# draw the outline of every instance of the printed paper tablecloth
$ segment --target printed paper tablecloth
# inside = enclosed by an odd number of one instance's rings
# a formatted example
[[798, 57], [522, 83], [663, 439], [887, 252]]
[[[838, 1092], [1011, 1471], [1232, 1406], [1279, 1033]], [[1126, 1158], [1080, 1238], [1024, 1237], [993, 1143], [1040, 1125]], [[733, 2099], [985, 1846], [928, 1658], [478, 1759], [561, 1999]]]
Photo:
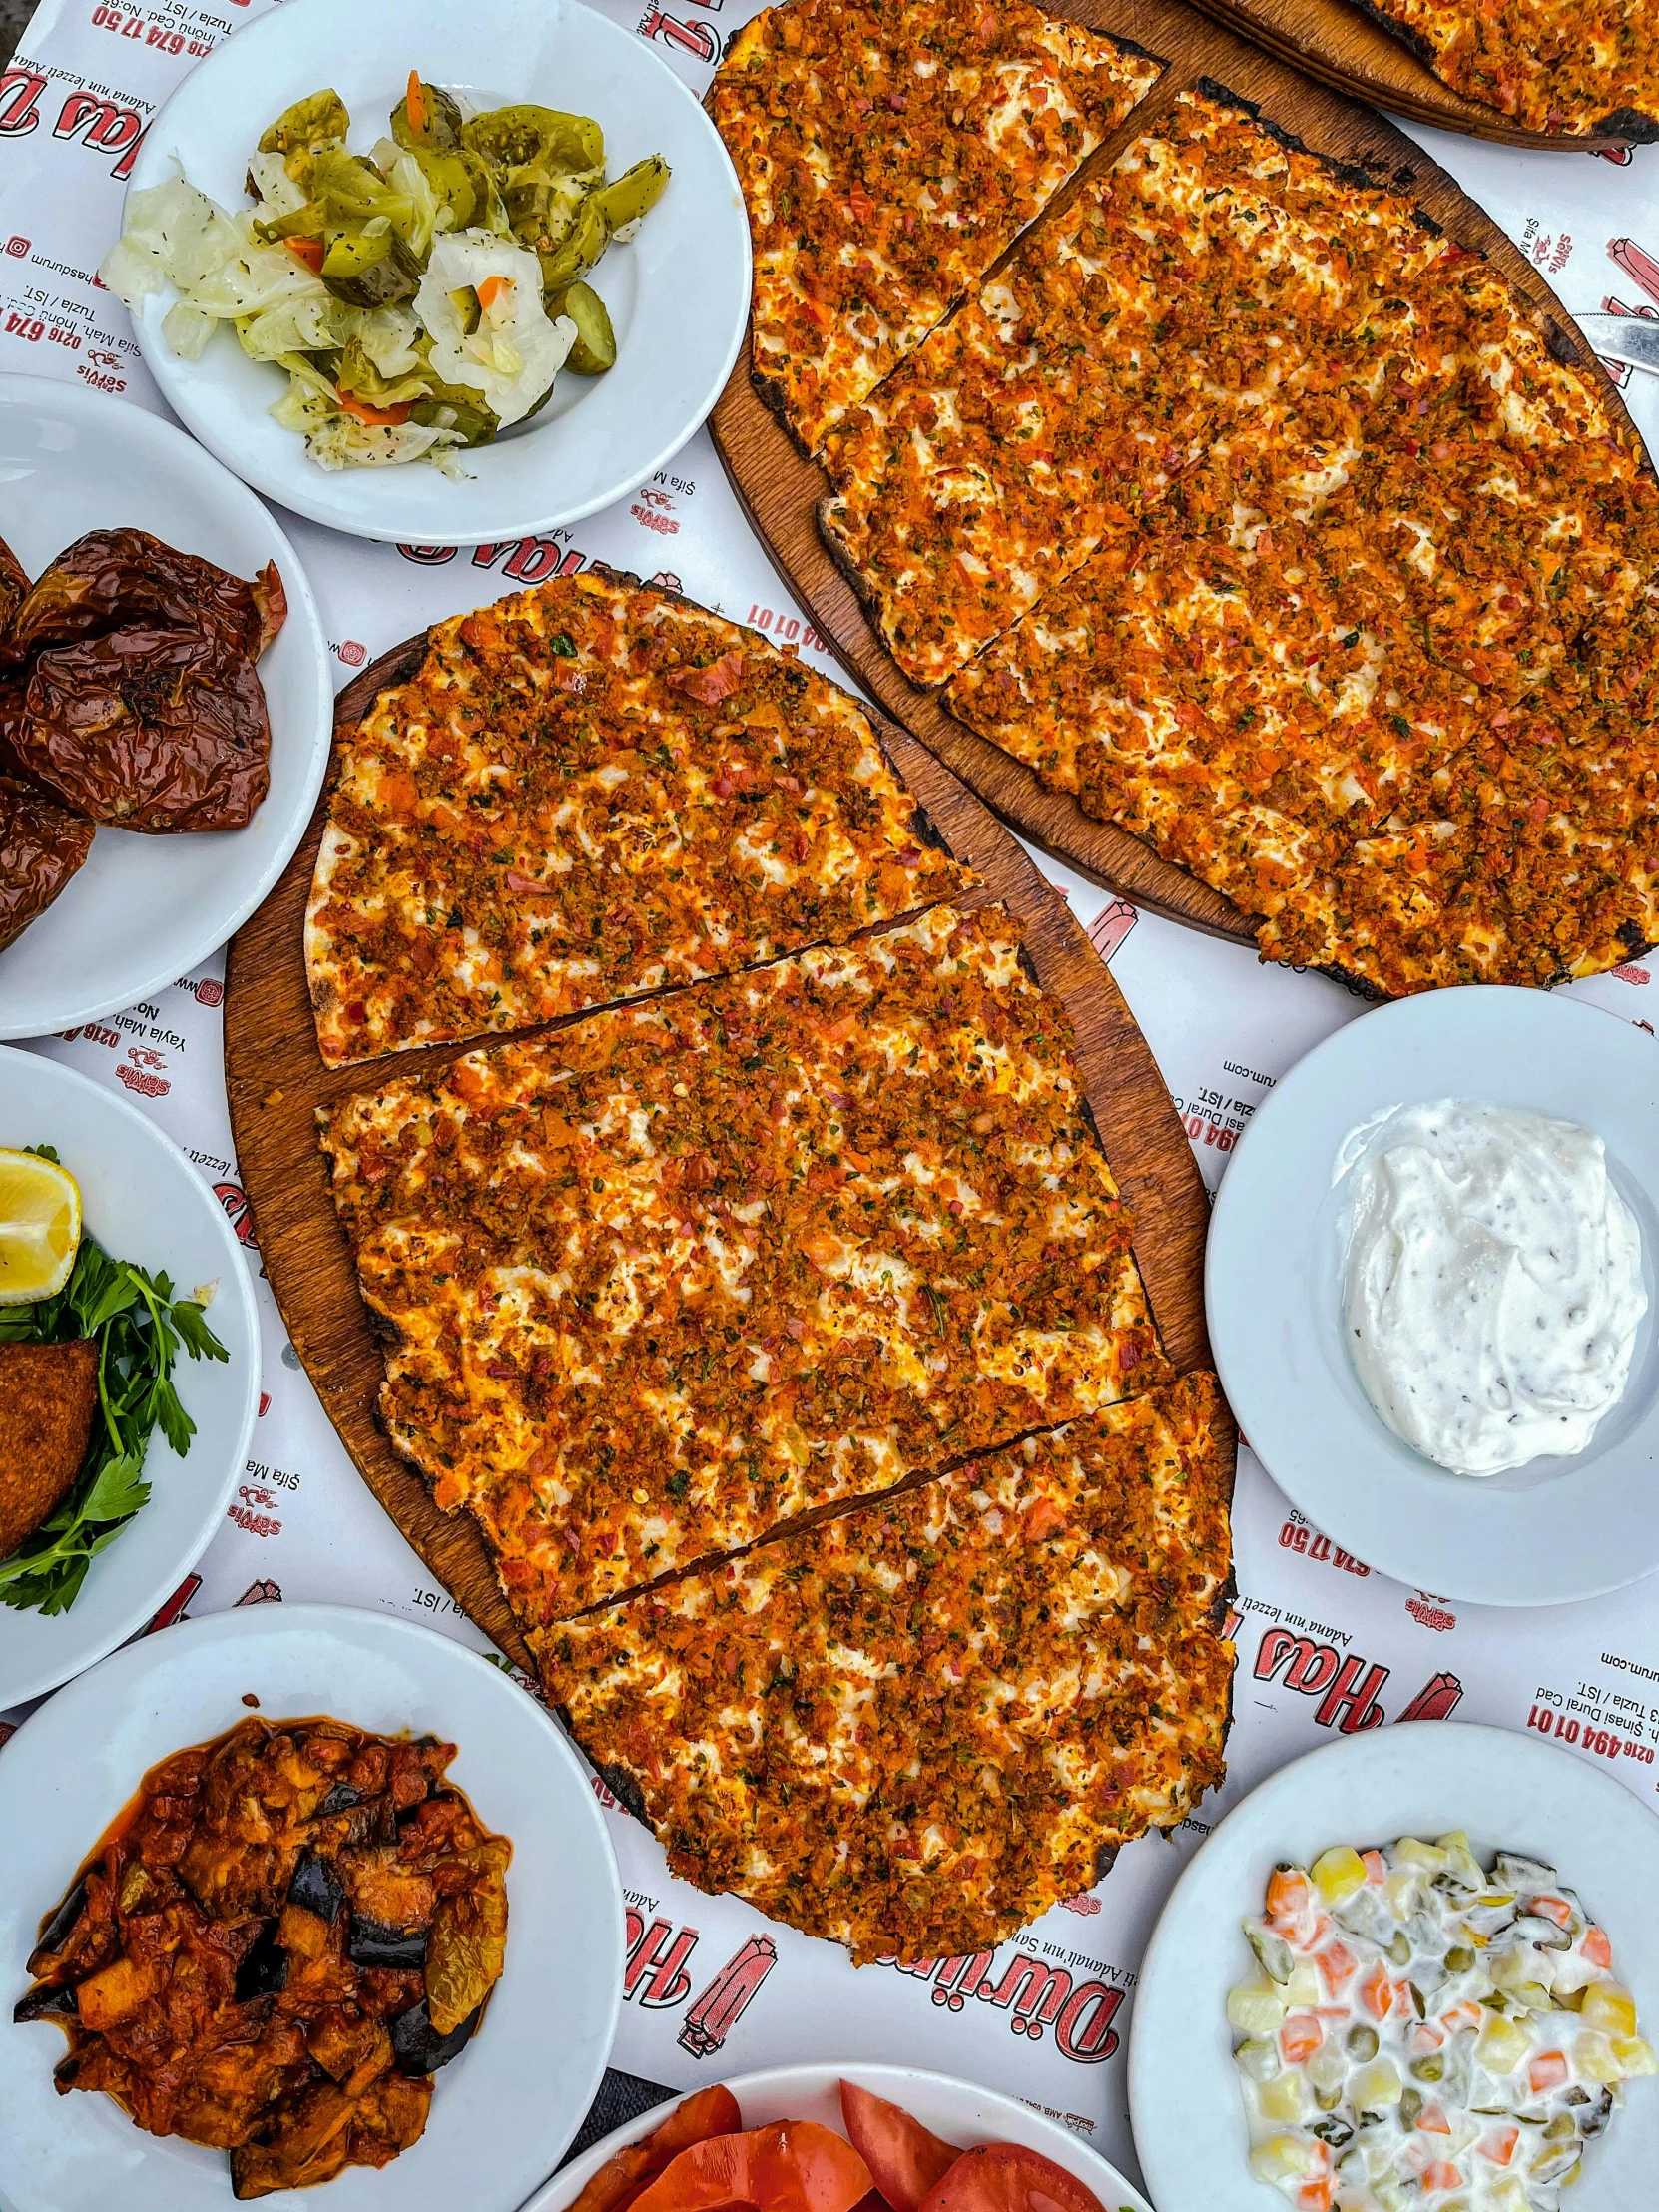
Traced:
[[[1605, 1764], [1649, 1803], [1659, 1789], [1659, 1592], [1650, 1584], [1596, 1604], [1522, 1613], [1456, 1606], [1374, 1573], [1294, 1512], [1247, 1449], [1241, 1456], [1236, 1504], [1238, 1677], [1227, 1786], [1175, 1835], [1130, 1846], [1107, 1881], [991, 1953], [853, 1970], [841, 1952], [670, 1878], [660, 1848], [599, 1785], [627, 1892], [629, 1944], [616, 2066], [676, 2087], [760, 2065], [816, 2057], [917, 2061], [1001, 2086], [1063, 2120], [1133, 2171], [1125, 2091], [1125, 2040], [1144, 1941], [1171, 1883], [1216, 1818], [1278, 1764], [1339, 1733], [1448, 1714], [1536, 1731]], [[254, 1451], [224, 1527], [161, 1619], [285, 1598], [342, 1602], [409, 1615], [480, 1649], [484, 1642], [398, 1536], [355, 1473], [303, 1376], [263, 1277], [232, 1150], [222, 1071], [223, 961], [218, 957], [149, 1003], [36, 1047], [140, 1099], [211, 1183], [244, 1240], [263, 1318], [264, 1385]], [[46, 1], [0, 85], [0, 370], [61, 376], [160, 409], [123, 310], [92, 275], [118, 230], [123, 184], [148, 121], [187, 69], [270, 0]], [[667, 583], [832, 667], [745, 522], [705, 432], [620, 505], [570, 531], [471, 549], [372, 546], [282, 514], [323, 607], [339, 681], [424, 623], [600, 558]], [[1363, 1009], [1332, 981], [1259, 966], [1250, 953], [1136, 911], [1038, 855], [1112, 965], [1171, 1086], [1211, 1190], [1256, 1105], [1310, 1047]], [[1659, 148], [1625, 158], [1524, 154], [1423, 130], [1415, 135], [1505, 227], [1573, 307], [1659, 315]], [[700, 90], [752, 0], [601, 1]], [[1653, 1034], [1659, 991], [1635, 964], [1574, 991]], [[1659, 380], [1619, 371], [1638, 421], [1659, 445]]]

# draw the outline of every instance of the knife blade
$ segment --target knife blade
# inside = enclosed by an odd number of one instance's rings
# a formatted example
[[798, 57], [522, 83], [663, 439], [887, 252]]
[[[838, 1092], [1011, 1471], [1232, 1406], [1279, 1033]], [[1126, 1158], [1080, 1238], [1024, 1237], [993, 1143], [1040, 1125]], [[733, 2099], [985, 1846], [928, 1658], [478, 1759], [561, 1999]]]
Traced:
[[1575, 314], [1573, 319], [1594, 351], [1603, 358], [1625, 363], [1659, 375], [1659, 316], [1590, 312]]

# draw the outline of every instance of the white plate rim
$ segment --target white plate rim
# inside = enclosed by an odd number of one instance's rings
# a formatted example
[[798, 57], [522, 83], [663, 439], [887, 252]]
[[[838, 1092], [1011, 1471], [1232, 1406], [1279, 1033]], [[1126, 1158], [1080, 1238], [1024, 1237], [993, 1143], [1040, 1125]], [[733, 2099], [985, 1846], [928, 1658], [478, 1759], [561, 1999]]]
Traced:
[[[390, 1643], [417, 1654], [412, 1667], [431, 1666], [469, 1680], [490, 1699], [535, 1701], [487, 1658], [437, 1631], [395, 1613], [317, 1603], [286, 1601], [245, 1609], [235, 1608], [180, 1622], [125, 1650], [114, 1652], [71, 1682], [27, 1720], [0, 1750], [0, 1787], [16, 1781], [18, 1743], [46, 1743], [54, 1727], [84, 1725], [83, 1707], [94, 1719], [105, 1696], [120, 1680], [124, 1665], [146, 1670], [172, 1658], [185, 1638], [199, 1651], [236, 1643], [245, 1633], [299, 1638], [313, 1630]], [[572, 1806], [579, 1805], [611, 1878], [607, 1889], [615, 1969], [604, 1979], [604, 2016], [593, 2042], [591, 2077], [574, 2098], [564, 2137], [543, 2146], [547, 2167], [554, 2167], [590, 2106], [606, 2066], [620, 2012], [624, 1934], [621, 1883], [605, 1822], [579, 1755], [551, 1715], [540, 1713], [551, 1756], [567, 1776]], [[273, 2202], [309, 2203], [311, 2198], [283, 2191]], [[228, 2170], [217, 2178], [225, 2203], [230, 2203]], [[512, 2212], [504, 2199], [485, 2212]], [[133, 2130], [141, 2152], [150, 2139]], [[130, 1676], [122, 1687], [129, 1697], [135, 1684]], [[480, 1789], [475, 1779], [466, 1785], [470, 1796]], [[348, 1689], [337, 1702], [349, 1704]], [[384, 2171], [395, 2175], [397, 2161]]]
[[[120, 410], [126, 436], [151, 441], [161, 456], [199, 475], [206, 500], [234, 509], [255, 534], [267, 538], [287, 598], [286, 622], [308, 649], [312, 751], [290, 812], [264, 861], [232, 903], [215, 905], [202, 926], [198, 948], [187, 961], [170, 960], [161, 970], [136, 966], [131, 981], [80, 1000], [70, 999], [48, 1020], [21, 1020], [0, 1011], [0, 1041], [11, 1041], [80, 1026], [154, 996], [229, 940], [261, 903], [282, 873], [307, 829], [330, 757], [334, 693], [331, 658], [312, 588], [289, 538], [262, 500], [212, 452], [168, 419], [126, 400], [86, 390], [59, 379], [0, 372], [0, 408], [15, 405], [59, 412], [75, 421], [109, 427], [112, 410]], [[246, 829], [231, 834], [247, 837], [272, 802], [269, 796]], [[157, 835], [158, 865], [170, 839]]]
[[[1252, 1832], [1265, 1821], [1278, 1821], [1283, 1835], [1306, 1801], [1325, 1846], [1465, 1828], [1481, 1842], [1478, 1802], [1460, 1820], [1420, 1819], [1407, 1811], [1382, 1834], [1373, 1834], [1363, 1812], [1356, 1827], [1345, 1801], [1364, 1785], [1366, 1766], [1400, 1761], [1412, 1771], [1412, 1787], [1435, 1788], [1451, 1803], [1480, 1798], [1480, 1766], [1496, 1762], [1514, 1767], [1517, 1790], [1533, 1789], [1535, 1803], [1548, 1808], [1553, 1798], [1579, 1810], [1579, 1822], [1554, 1860], [1564, 1878], [1586, 1895], [1612, 1938], [1616, 1964], [1639, 1999], [1644, 2033], [1659, 2024], [1659, 1932], [1641, 1906], [1642, 1880], [1630, 1877], [1627, 1900], [1608, 1912], [1607, 1886], [1582, 1866], [1596, 1849], [1594, 1811], [1648, 1853], [1648, 1895], [1659, 1881], [1659, 1822], [1623, 1784], [1563, 1747], [1514, 1730], [1454, 1720], [1399, 1723], [1318, 1746], [1269, 1775], [1219, 1823], [1180, 1874], [1146, 1946], [1130, 2029], [1128, 2076], [1131, 2121], [1139, 2160], [1157, 2200], [1172, 2212], [1200, 2202], [1211, 2212], [1284, 2212], [1285, 2196], [1248, 2174], [1243, 2100], [1236, 2084], [1224, 2008], [1226, 1989], [1251, 1963], [1237, 1932], [1237, 1918], [1258, 1908], [1269, 1860], [1253, 1886], [1247, 1854], [1260, 1850]], [[1224, 1926], [1189, 1932], [1184, 1921], [1205, 1908], [1194, 1900], [1220, 1869], [1231, 1875], [1238, 1893]], [[1572, 2197], [1578, 2212], [1647, 2212], [1643, 2198], [1609, 2198], [1598, 2164], [1589, 2163]], [[1640, 2125], [1650, 2171], [1659, 2143], [1658, 2093], [1618, 2115], [1623, 2161]], [[1224, 2108], [1203, 2127], [1192, 2125], [1193, 2113], [1225, 2088]], [[1186, 1997], [1190, 2012], [1173, 2037], [1160, 2012]], [[1498, 1835], [1490, 1846], [1529, 1849], [1526, 1835]], [[1190, 2017], [1193, 1994], [1214, 2000], [1207, 2017]], [[1537, 1775], [1535, 1786], [1519, 1779], [1524, 1769]]]
[[[226, 1214], [172, 1140], [136, 1104], [59, 1061], [11, 1047], [0, 1048], [0, 1069], [24, 1066], [49, 1090], [55, 1083], [82, 1094], [136, 1135], [136, 1141], [164, 1154], [200, 1196], [203, 1222], [210, 1224], [224, 1256], [218, 1291], [208, 1319], [235, 1363], [241, 1358], [246, 1382], [235, 1444], [219, 1487], [203, 1499], [199, 1525], [169, 1569], [146, 1586], [143, 1602], [131, 1602], [63, 1656], [37, 1673], [0, 1682], [0, 1708], [20, 1705], [96, 1669], [140, 1631], [195, 1566], [216, 1533], [245, 1468], [257, 1418], [262, 1377], [259, 1317], [246, 1259]], [[226, 1327], [220, 1298], [227, 1297], [237, 1317], [235, 1327]], [[84, 1587], [79, 1601], [62, 1617], [66, 1627], [75, 1622], [78, 1605], [88, 1594]], [[183, 1358], [176, 1372], [187, 1383], [191, 1362]], [[130, 1255], [138, 1264], [149, 1265], [140, 1255]]]
[[[1621, 1063], [1625, 1081], [1659, 1092], [1659, 1056], [1632, 1024], [1586, 1000], [1507, 986], [1468, 985], [1390, 1001], [1344, 1025], [1300, 1060], [1255, 1111], [1231, 1158], [1214, 1202], [1205, 1257], [1206, 1317], [1217, 1371], [1244, 1437], [1300, 1512], [1374, 1569], [1447, 1599], [1506, 1607], [1580, 1601], [1624, 1587], [1659, 1569], [1659, 1390], [1654, 1389], [1659, 1134], [1609, 1155], [1653, 1216], [1643, 1227], [1650, 1304], [1624, 1408], [1615, 1408], [1581, 1460], [1564, 1462], [1534, 1487], [1456, 1476], [1433, 1467], [1390, 1435], [1353, 1386], [1340, 1389], [1306, 1334], [1288, 1344], [1282, 1328], [1265, 1356], [1270, 1330], [1295, 1318], [1315, 1277], [1334, 1313], [1341, 1296], [1334, 1245], [1327, 1255], [1263, 1233], [1269, 1190], [1312, 1215], [1324, 1201], [1338, 1143], [1363, 1116], [1334, 1114], [1339, 1085], [1365, 1082], [1376, 1109], [1451, 1095], [1498, 1100], [1606, 1128], [1624, 1109], [1618, 1096], [1598, 1096], [1586, 1112], [1561, 1107], [1548, 1094], [1590, 1063]], [[1482, 1057], [1471, 1085], [1395, 1080], [1402, 1053], [1423, 1049]], [[1622, 1494], [1656, 1497], [1643, 1525], [1632, 1529], [1617, 1510], [1575, 1513], [1580, 1488], [1618, 1483]], [[1487, 1531], [1485, 1549], [1456, 1534], [1455, 1523]], [[1566, 1512], [1570, 1542], [1542, 1531]], [[1313, 1386], [1294, 1395], [1291, 1374]]]
[[[673, 460], [709, 417], [747, 341], [753, 267], [751, 238], [739, 182], [724, 144], [697, 96], [641, 38], [582, 0], [559, 0], [599, 26], [600, 39], [620, 41], [633, 63], [656, 72], [693, 114], [726, 168], [738, 217], [732, 239], [741, 241], [744, 294], [719, 358], [720, 368], [697, 398], [676, 411], [676, 426], [597, 491], [550, 508], [544, 503], [495, 510], [483, 521], [464, 522], [444, 505], [443, 491], [458, 489], [433, 469], [416, 469], [433, 484], [426, 514], [383, 521], [347, 512], [326, 494], [331, 475], [306, 461], [296, 434], [291, 441], [299, 462], [289, 474], [240, 462], [222, 450], [218, 429], [196, 396], [196, 385], [160, 334], [167, 301], [159, 294], [146, 299], [131, 320], [145, 363], [168, 403], [200, 443], [263, 495], [331, 529], [380, 543], [415, 543], [417, 526], [431, 531], [430, 542], [464, 547], [567, 528], [615, 504]], [[336, 0], [287, 0], [233, 33], [191, 71], [161, 109], [147, 131], [129, 182], [128, 194], [165, 180], [169, 161], [161, 152], [169, 110], [187, 88], [244, 42], [288, 37], [292, 24], [330, 15]], [[356, 469], [347, 473], [358, 480], [374, 472]], [[404, 11], [418, 0], [399, 0]], [[513, 495], [510, 480], [502, 499]]]
[[1019, 2136], [1007, 2138], [1048, 2155], [1071, 2171], [1100, 2197], [1105, 2212], [1150, 2212], [1146, 2198], [1083, 2137], [1005, 2091], [929, 2068], [861, 2061], [806, 2061], [721, 2077], [681, 2090], [614, 2130], [560, 2170], [524, 2205], [521, 2212], [565, 2212], [586, 2184], [617, 2151], [651, 2133], [680, 2101], [702, 2088], [725, 2085], [738, 2100], [747, 2128], [766, 2123], [750, 2117], [745, 2100], [834, 2097], [837, 2082], [846, 2079], [906, 2108], [905, 2091], [919, 2084], [943, 2097], [981, 2099], [1019, 2128]]

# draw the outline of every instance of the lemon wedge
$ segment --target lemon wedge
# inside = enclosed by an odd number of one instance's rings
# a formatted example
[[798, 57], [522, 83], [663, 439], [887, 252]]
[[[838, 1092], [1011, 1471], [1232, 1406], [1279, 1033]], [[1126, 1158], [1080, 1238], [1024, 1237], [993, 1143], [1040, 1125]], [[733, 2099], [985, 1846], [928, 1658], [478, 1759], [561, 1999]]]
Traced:
[[0, 1149], [0, 1305], [12, 1305], [51, 1297], [63, 1289], [72, 1271], [81, 1237], [82, 1215], [79, 1187], [66, 1169], [50, 1160], [19, 1150]]

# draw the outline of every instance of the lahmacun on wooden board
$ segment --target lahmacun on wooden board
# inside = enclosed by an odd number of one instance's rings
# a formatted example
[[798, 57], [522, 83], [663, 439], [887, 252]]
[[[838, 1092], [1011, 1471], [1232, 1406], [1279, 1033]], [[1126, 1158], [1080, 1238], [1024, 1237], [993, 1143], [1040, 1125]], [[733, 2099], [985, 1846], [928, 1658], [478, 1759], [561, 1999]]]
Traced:
[[1016, 924], [1002, 909], [937, 909], [881, 935], [586, 1018], [548, 1038], [466, 1055], [433, 1079], [346, 1098], [320, 1118], [364, 1299], [389, 1329], [382, 1415], [394, 1443], [432, 1482], [439, 1505], [477, 1517], [521, 1621], [536, 1627], [721, 1550], [740, 1548], [806, 1509], [886, 1488], [915, 1471], [1094, 1410], [1168, 1377], [1131, 1249], [1131, 1228], [1077, 1084], [1065, 1011], [1026, 977]]
[[550, 1020], [593, 1005], [761, 962], [958, 894], [972, 879], [944, 853], [888, 765], [858, 704], [792, 656], [674, 594], [591, 570], [519, 593], [435, 627], [419, 674], [382, 694], [340, 748], [306, 920], [306, 959], [320, 1050], [330, 1065]]
[[1659, 702], [1659, 494], [1637, 438], [1597, 369], [1580, 361], [1494, 264], [1449, 240], [1406, 194], [1307, 149], [1221, 85], [1205, 80], [1158, 100], [1141, 134], [1028, 227], [1007, 256], [825, 438], [820, 533], [898, 670], [949, 714], [1094, 818], [1126, 830], [1248, 916], [1264, 957], [1325, 968], [1379, 996], [1476, 980], [1548, 986], [1617, 966], [1659, 939], [1659, 894], [1649, 860], [1659, 774], [1651, 732]]
[[981, 1953], [1058, 1902], [1091, 1889], [1120, 1843], [1179, 1822], [1221, 1774], [1233, 1658], [1216, 1616], [1229, 1576], [1228, 1488], [1219, 1441], [1227, 1419], [1212, 1378], [1194, 1374], [1122, 1404], [619, 1605], [532, 1634], [549, 1693], [590, 1758], [664, 1841], [671, 1871], [707, 1890], [735, 1892], [789, 1925], [846, 1943], [856, 1961]]
[[753, 370], [760, 388], [807, 451], [817, 451], [827, 432], [928, 332], [1154, 84], [1163, 66], [1125, 42], [1015, 0], [799, 0], [763, 11], [739, 32], [709, 93], [709, 107], [737, 167], [750, 214], [755, 263]]

